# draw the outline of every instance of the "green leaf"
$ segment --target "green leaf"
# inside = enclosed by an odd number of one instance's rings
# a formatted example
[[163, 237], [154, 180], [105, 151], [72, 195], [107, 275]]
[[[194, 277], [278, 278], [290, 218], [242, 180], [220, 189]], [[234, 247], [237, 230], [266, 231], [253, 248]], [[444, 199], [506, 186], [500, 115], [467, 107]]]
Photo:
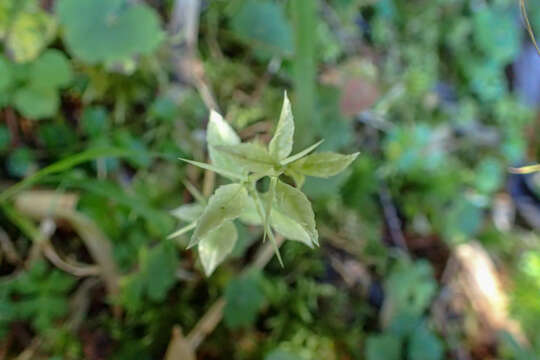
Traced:
[[231, 145], [225, 145], [217, 146], [216, 149], [217, 149], [225, 154], [239, 166], [247, 171], [257, 173], [270, 174], [274, 172], [274, 168], [276, 164], [264, 146], [254, 143], [241, 143], [243, 144]]
[[271, 225], [274, 230], [283, 236], [286, 240], [292, 240], [301, 242], [312, 248], [314, 245], [311, 238], [310, 234], [297, 222], [292, 219], [288, 216], [280, 212], [274, 208], [271, 214]]
[[[10, 63], [1, 55], [0, 56], [0, 92], [2, 92], [8, 89], [12, 82], [12, 78], [11, 69]], [[1, 107], [1, 102], [0, 105]]]
[[326, 178], [336, 175], [345, 169], [355, 160], [359, 153], [355, 153], [350, 155], [345, 155], [329, 152], [323, 152], [309, 155], [295, 162], [290, 165], [293, 171], [300, 173], [304, 175], [317, 177]]
[[[36, 160], [34, 152], [30, 148], [24, 147], [20, 147], [10, 153], [8, 159], [7, 157], [6, 166], [8, 172], [11, 176], [20, 177], [26, 177], [31, 173], [36, 170], [37, 166]], [[5, 191], [1, 194], [4, 195]]]
[[176, 272], [179, 264], [178, 257], [175, 247], [171, 242], [165, 241], [149, 249], [145, 247], [140, 248], [139, 253], [139, 271], [136, 272], [126, 277], [123, 284], [121, 297], [122, 301], [128, 308], [136, 306], [135, 304], [141, 300], [140, 297], [146, 295], [151, 301], [163, 301], [171, 288], [176, 282]]
[[437, 286], [432, 273], [432, 268], [428, 262], [421, 260], [414, 263], [404, 260], [396, 264], [387, 280], [385, 281], [384, 286], [386, 296], [385, 301], [385, 307], [392, 310], [387, 312], [390, 319], [400, 314], [421, 315], [429, 305]]
[[474, 17], [474, 38], [478, 47], [483, 50], [488, 58], [502, 64], [510, 63], [518, 55], [521, 45], [521, 30], [518, 23], [515, 20], [513, 12], [508, 10], [513, 9], [485, 8], [475, 12]]
[[284, 350], [278, 349], [272, 351], [265, 356], [264, 360], [304, 360], [304, 358]]
[[3, 125], [0, 125], [0, 154], [7, 151], [9, 149], [11, 141], [11, 133], [7, 126]]
[[14, 292], [19, 297], [15, 305], [18, 316], [31, 321], [32, 325], [38, 330], [44, 331], [54, 325], [54, 321], [66, 314], [68, 309], [68, 293], [75, 283], [75, 279], [57, 270], [51, 270], [45, 261], [39, 261], [32, 266], [29, 270], [21, 273], [14, 283]]
[[210, 276], [214, 271], [232, 251], [238, 238], [238, 234], [235, 226], [232, 221], [228, 221], [216, 229], [210, 232], [204, 237], [200, 241], [198, 245], [199, 255], [202, 264], [205, 271], [206, 276]]
[[240, 39], [257, 48], [262, 56], [276, 55], [280, 56], [293, 54], [293, 44], [292, 29], [286, 18], [283, 10], [280, 4], [272, 1], [266, 1], [248, 0], [243, 2], [240, 8], [235, 13], [231, 22], [233, 32], [237, 34]]
[[45, 88], [30, 86], [21, 88], [15, 92], [13, 100], [16, 107], [19, 112], [26, 117], [32, 119], [38, 119], [52, 116], [56, 113], [59, 106], [59, 97], [55, 89], [46, 87]]
[[263, 243], [266, 239], [266, 236], [271, 232], [270, 225], [270, 218], [272, 210], [274, 197], [275, 197], [275, 189], [278, 179], [277, 177], [271, 177], [270, 184], [266, 199], [264, 205], [264, 230]]
[[71, 66], [65, 55], [58, 50], [50, 49], [43, 53], [36, 61], [31, 64], [30, 71], [30, 80], [33, 86], [41, 88], [60, 88], [68, 85], [71, 81], [73, 76]]
[[[286, 239], [291, 240], [298, 241], [303, 243], [310, 247], [314, 245], [308, 232], [298, 223], [279, 211], [274, 202], [270, 216], [270, 226], [278, 233]], [[264, 224], [257, 210], [255, 202], [250, 196], [248, 199], [248, 204], [240, 217], [241, 221], [247, 224], [255, 226]], [[268, 197], [263, 196], [263, 199], [267, 199]]]
[[318, 233], [316, 228], [314, 212], [308, 199], [301, 191], [291, 186], [280, 181], [277, 182], [276, 189], [275, 204], [279, 212], [286, 216], [300, 225], [301, 227], [309, 236], [311, 243], [318, 245]]
[[232, 280], [228, 285], [225, 291], [225, 296], [226, 304], [224, 310], [224, 320], [226, 325], [232, 329], [249, 326], [255, 321], [257, 314], [264, 304], [265, 300], [264, 292], [261, 287], [261, 279], [262, 275], [258, 272], [252, 271]]
[[290, 167], [288, 167], [285, 171], [286, 175], [292, 178], [297, 188], [302, 188], [304, 184], [306, 179], [305, 176], [294, 169]]
[[239, 180], [243, 180], [246, 178], [243, 176], [225, 169], [220, 168], [212, 165], [196, 161], [186, 159], [182, 158], [178, 158], [181, 160], [188, 163], [201, 168], [212, 171], [230, 179]]
[[81, 119], [81, 128], [85, 134], [91, 137], [96, 138], [102, 135], [108, 131], [109, 126], [108, 121], [108, 117], [107, 112], [105, 108], [101, 106], [89, 106], [84, 109]]
[[262, 225], [262, 220], [257, 208], [255, 201], [251, 196], [248, 196], [247, 204], [239, 218], [243, 222], [249, 225], [253, 225], [254, 226], [258, 225]]
[[40, 170], [32, 175], [4, 190], [0, 195], [0, 203], [4, 202], [15, 194], [24, 189], [39, 181], [46, 176], [65, 171], [81, 163], [100, 158], [107, 157], [117, 157], [121, 156], [126, 157], [130, 155], [126, 150], [108, 147], [110, 148], [92, 148], [87, 150], [70, 156], [54, 163]]
[[320, 140], [320, 141], [303, 150], [296, 154], [285, 159], [281, 161], [281, 165], [285, 166], [286, 165], [292, 163], [305, 156], [316, 149], [319, 146], [324, 142], [324, 140]]
[[269, 152], [272, 157], [278, 161], [285, 159], [291, 153], [293, 145], [294, 127], [294, 123], [291, 105], [286, 93], [284, 94], [284, 100], [279, 121], [274, 135], [269, 144]]
[[0, 14], [0, 38], [4, 36], [4, 42], [6, 53], [16, 62], [27, 62], [35, 59], [54, 37], [56, 32], [56, 23], [53, 17], [46, 12], [42, 10], [36, 0], [25, 1], [17, 0], [3, 0], [5, 8], [0, 8], [0, 13], [4, 12], [4, 15]]
[[417, 326], [409, 341], [408, 354], [408, 360], [439, 360], [443, 358], [443, 347], [440, 341], [427, 326], [424, 322]]
[[240, 144], [240, 139], [234, 130], [223, 118], [220, 114], [213, 110], [211, 110], [210, 119], [207, 128], [207, 142], [209, 155], [213, 165], [231, 172], [240, 174], [242, 170], [228, 156], [216, 149], [216, 146], [225, 145], [235, 145]]
[[233, 220], [241, 215], [247, 205], [248, 199], [247, 189], [241, 184], [231, 184], [220, 186], [210, 198], [206, 208], [198, 221], [196, 229], [191, 239], [189, 247], [196, 245], [209, 233], [219, 227], [225, 222], [229, 220]]
[[160, 19], [153, 9], [142, 3], [136, 3], [126, 0], [59, 0], [56, 6], [56, 11], [65, 30], [64, 35], [68, 47], [75, 56], [90, 63], [122, 61], [135, 55], [150, 54], [158, 47], [164, 36], [160, 28]]
[[385, 334], [383, 335], [376, 335], [368, 337], [366, 344], [366, 359], [369, 360], [401, 360], [401, 343], [400, 339], [394, 336]]
[[194, 221], [194, 222], [177, 230], [171, 234], [167, 236], [167, 239], [172, 239], [180, 236], [183, 235], [196, 228], [197, 224], [198, 223]]
[[200, 217], [204, 210], [204, 205], [199, 203], [188, 203], [190, 204], [185, 204], [171, 211], [171, 214], [177, 218], [183, 221], [189, 222], [196, 221]]

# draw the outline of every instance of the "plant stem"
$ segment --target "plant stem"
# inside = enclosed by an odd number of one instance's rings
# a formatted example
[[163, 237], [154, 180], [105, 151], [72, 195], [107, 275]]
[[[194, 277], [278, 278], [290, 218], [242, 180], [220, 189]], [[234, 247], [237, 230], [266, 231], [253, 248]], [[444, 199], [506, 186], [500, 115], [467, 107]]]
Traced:
[[294, 73], [294, 84], [297, 102], [295, 116], [297, 127], [295, 145], [299, 148], [303, 148], [312, 143], [315, 137], [314, 127], [312, 123], [315, 119], [316, 83], [315, 44], [315, 37], [313, 32], [316, 27], [316, 9], [317, 1], [311, 0], [292, 0], [291, 3], [295, 33], [295, 54], [293, 67]]

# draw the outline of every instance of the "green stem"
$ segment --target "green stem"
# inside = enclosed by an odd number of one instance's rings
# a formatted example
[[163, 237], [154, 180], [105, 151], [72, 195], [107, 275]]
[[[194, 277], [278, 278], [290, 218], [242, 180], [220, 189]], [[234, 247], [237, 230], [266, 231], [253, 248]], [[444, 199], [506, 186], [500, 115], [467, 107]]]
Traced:
[[293, 19], [295, 30], [295, 54], [293, 67], [294, 73], [294, 86], [297, 100], [295, 117], [297, 126], [295, 145], [299, 148], [303, 148], [312, 143], [315, 137], [315, 131], [312, 123], [315, 118], [316, 80], [315, 41], [316, 37], [314, 31], [316, 27], [317, 6], [317, 1], [311, 0], [292, 0], [291, 3]]
[[[255, 183], [251, 183], [248, 187], [248, 192], [254, 199], [257, 211], [262, 220], [266, 219], [265, 218], [265, 214], [264, 207], [261, 200], [258, 192], [255, 187]], [[269, 225], [265, 220], [264, 229], [265, 234], [264, 238], [268, 235], [271, 241], [274, 248], [275, 253], [281, 266], [284, 267], [284, 264], [280, 254], [278, 245], [276, 240]]]

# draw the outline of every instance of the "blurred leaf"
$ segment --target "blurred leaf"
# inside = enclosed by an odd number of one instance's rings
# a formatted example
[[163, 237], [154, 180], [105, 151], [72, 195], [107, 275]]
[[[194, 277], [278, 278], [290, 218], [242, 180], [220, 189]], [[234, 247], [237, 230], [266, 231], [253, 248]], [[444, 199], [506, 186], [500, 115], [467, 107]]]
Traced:
[[405, 260], [400, 260], [392, 270], [391, 274], [386, 280], [384, 286], [387, 296], [385, 300], [385, 307], [389, 307], [390, 312], [387, 314], [390, 318], [400, 314], [421, 315], [429, 304], [436, 290], [436, 283], [433, 277], [432, 270], [430, 264], [425, 261], [418, 261], [411, 263]]
[[281, 56], [293, 54], [293, 48], [292, 29], [286, 18], [283, 10], [280, 4], [272, 1], [268, 1], [246, 0], [234, 14], [231, 21], [232, 29], [238, 37], [258, 50], [260, 55], [264, 56], [279, 55]]
[[11, 153], [8, 158], [6, 163], [7, 169], [10, 175], [16, 177], [23, 177], [27, 176], [36, 169], [37, 165], [36, 165], [34, 152], [30, 149], [25, 147], [20, 147]]
[[224, 319], [225, 323], [228, 327], [233, 329], [250, 326], [254, 323], [258, 313], [264, 304], [265, 300], [264, 293], [261, 288], [261, 273], [252, 271], [230, 281], [225, 291], [226, 305], [224, 309]]
[[209, 199], [208, 204], [198, 221], [196, 229], [190, 241], [189, 247], [196, 245], [210, 232], [219, 227], [228, 220], [233, 220], [241, 215], [247, 205], [248, 199], [247, 189], [241, 184], [231, 184], [227, 185], [223, 185], [217, 189], [213, 195]]
[[204, 237], [200, 241], [198, 245], [199, 255], [202, 264], [205, 271], [206, 276], [210, 276], [215, 270], [233, 250], [238, 238], [238, 234], [235, 226], [232, 220], [224, 223], [219, 227], [211, 231]]
[[130, 275], [124, 279], [124, 285], [122, 289], [122, 302], [129, 310], [135, 310], [140, 306], [145, 295], [152, 301], [163, 301], [171, 288], [176, 282], [176, 273], [179, 264], [177, 252], [174, 245], [168, 241], [164, 241], [149, 249], [145, 247], [140, 248], [139, 253], [139, 271]]
[[277, 349], [272, 351], [268, 354], [265, 356], [264, 360], [303, 360], [303, 358], [284, 350]]
[[67, 294], [75, 283], [75, 279], [57, 270], [49, 270], [45, 262], [39, 261], [30, 268], [28, 272], [23, 272], [19, 278], [14, 282], [14, 290], [20, 297], [16, 304], [16, 312], [23, 318], [31, 321], [34, 327], [40, 331], [44, 331], [52, 326], [54, 320], [65, 315], [68, 309]]
[[300, 225], [309, 236], [312, 244], [318, 245], [318, 234], [315, 222], [315, 218], [311, 204], [307, 198], [302, 192], [295, 188], [280, 181], [279, 180], [276, 187], [275, 204], [278, 211]]
[[6, 53], [16, 62], [26, 62], [35, 59], [54, 37], [56, 30], [56, 23], [54, 18], [46, 12], [42, 10], [36, 0], [3, 0], [3, 5], [0, 5], [0, 39], [3, 38]]
[[480, 192], [488, 195], [497, 190], [498, 190], [502, 183], [503, 169], [499, 161], [493, 158], [487, 158], [479, 162], [476, 172], [476, 178], [475, 183], [476, 187]]
[[64, 151], [77, 142], [77, 136], [73, 129], [65, 123], [61, 122], [62, 123], [54, 123], [44, 124], [39, 127], [39, 138], [50, 151]]
[[60, 52], [56, 50], [47, 50], [37, 59], [33, 62], [23, 65], [19, 65], [12, 68], [16, 72], [20, 82], [18, 89], [14, 93], [12, 101], [20, 113], [31, 119], [38, 119], [55, 115], [59, 106], [60, 100], [57, 89], [68, 85], [72, 79], [72, 73], [71, 66], [66, 57]]
[[443, 347], [440, 340], [432, 333], [425, 323], [422, 323], [418, 326], [417, 326], [409, 341], [408, 355], [408, 359], [413, 360], [438, 360], [443, 358]]
[[39, 181], [45, 176], [64, 171], [73, 167], [81, 163], [103, 157], [118, 156], [129, 156], [129, 153], [124, 150], [112, 148], [93, 148], [70, 156], [54, 163], [40, 170], [39, 171], [7, 189], [0, 194], [0, 203], [3, 202], [23, 189]]
[[11, 282], [2, 282], [0, 285], [0, 337], [4, 337], [9, 329], [9, 324], [16, 318], [15, 305], [10, 297], [12, 290]]
[[400, 339], [394, 336], [390, 335], [373, 335], [369, 336], [366, 342], [366, 360], [401, 360], [401, 343]]
[[492, 60], [486, 61], [480, 60], [482, 61], [475, 62], [468, 65], [466, 70], [470, 79], [470, 84], [471, 90], [479, 96], [483, 101], [492, 101], [499, 100], [507, 93], [507, 84], [503, 66]]
[[56, 11], [65, 30], [64, 37], [70, 51], [77, 57], [84, 61], [91, 63], [120, 61], [135, 55], [144, 55], [149, 54], [155, 50], [164, 38], [163, 33], [160, 28], [160, 22], [156, 13], [148, 5], [141, 3], [135, 4], [126, 0], [59, 0], [56, 5]]
[[141, 139], [134, 136], [129, 132], [124, 130], [116, 130], [114, 134], [114, 139], [119, 148], [123, 148], [127, 150], [131, 153], [130, 157], [126, 159], [131, 165], [137, 168], [147, 168], [151, 165], [152, 158], [150, 154], [145, 145]]
[[9, 149], [11, 141], [11, 135], [9, 130], [7, 126], [3, 125], [0, 125], [0, 153], [2, 153]]
[[273, 137], [269, 144], [269, 154], [277, 161], [282, 160], [289, 156], [292, 150], [293, 145], [294, 127], [294, 123], [291, 105], [286, 93], [285, 94], [281, 113], [278, 124]]
[[30, 75], [32, 85], [41, 88], [60, 88], [68, 85], [71, 81], [73, 76], [71, 66], [68, 60], [64, 54], [57, 50], [49, 49], [31, 64]]
[[448, 240], [454, 243], [463, 242], [476, 234], [480, 227], [483, 220], [483, 208], [466, 197], [458, 197], [452, 204], [443, 220], [445, 225], [443, 231]]
[[[0, 56], [0, 92], [6, 91], [9, 87], [10, 86], [12, 81], [11, 66], [7, 59], [5, 59], [1, 54]], [[0, 101], [0, 106], [2, 105]]]
[[43, 88], [31, 86], [27, 87], [23, 87], [16, 91], [13, 101], [18, 111], [20, 111], [25, 117], [33, 119], [48, 117], [53, 116], [57, 111], [59, 104], [59, 97], [56, 90], [53, 88]]
[[474, 30], [475, 40], [479, 48], [485, 52], [488, 58], [503, 65], [512, 61], [519, 52], [521, 45], [521, 30], [518, 24], [515, 20], [515, 14], [509, 9], [486, 8], [476, 11], [474, 17]]
[[105, 108], [100, 106], [92, 107], [94, 106], [85, 107], [85, 108], [81, 117], [81, 125], [83, 132], [87, 135], [91, 137], [97, 137], [106, 133], [107, 133], [109, 126], [108, 120], [108, 116], [107, 112]]

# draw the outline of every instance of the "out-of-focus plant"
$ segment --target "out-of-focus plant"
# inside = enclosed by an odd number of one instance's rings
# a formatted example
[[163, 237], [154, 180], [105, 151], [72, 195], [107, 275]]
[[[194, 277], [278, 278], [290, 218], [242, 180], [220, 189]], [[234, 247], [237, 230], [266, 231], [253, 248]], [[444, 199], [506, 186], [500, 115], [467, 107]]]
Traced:
[[67, 58], [60, 51], [49, 49], [42, 54], [35, 60], [29, 63], [22, 64], [12, 63], [0, 55], [0, 106], [12, 105], [23, 115], [31, 119], [37, 119], [47, 117], [51, 117], [57, 113], [60, 103], [59, 90], [69, 85], [73, 78], [71, 65]]

